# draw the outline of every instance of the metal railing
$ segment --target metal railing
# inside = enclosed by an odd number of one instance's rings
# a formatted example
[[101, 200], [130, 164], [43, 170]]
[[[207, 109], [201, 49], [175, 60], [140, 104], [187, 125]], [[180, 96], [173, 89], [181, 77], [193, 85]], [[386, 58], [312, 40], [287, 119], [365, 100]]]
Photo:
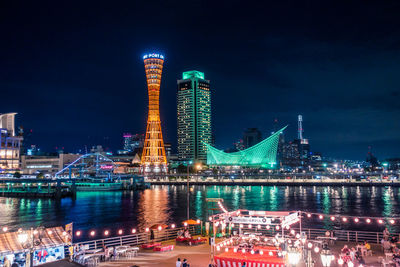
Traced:
[[[325, 237], [327, 230], [334, 234], [332, 235], [337, 241], [354, 242], [358, 243], [359, 242], [367, 241], [373, 243], [380, 244], [383, 237], [383, 232], [356, 231], [352, 230], [337, 230], [319, 229], [315, 229], [303, 228], [301, 231], [305, 233], [308, 239], [312, 240], [316, 240], [320, 237]], [[265, 229], [247, 229], [243, 228], [241, 232], [260, 232], [264, 234], [262, 235], [269, 236], [275, 236], [277, 233], [282, 234], [282, 230], [277, 230], [273, 229], [269, 230]], [[298, 228], [292, 228], [289, 230], [284, 230], [285, 236], [290, 234], [291, 229], [295, 230], [297, 234], [301, 230]], [[400, 233], [391, 233], [392, 236], [400, 237]], [[232, 230], [238, 231], [237, 226]]]
[[[154, 230], [154, 239], [150, 240], [150, 232], [143, 232], [130, 235], [120, 236], [113, 237], [86, 241], [74, 243], [74, 245], [83, 246], [87, 249], [92, 249], [103, 248], [104, 246], [109, 247], [120, 246], [125, 245], [134, 246], [143, 244], [147, 243], [151, 241], [157, 242], [171, 240], [176, 238], [178, 230], [183, 230], [186, 228], [182, 227], [181, 228], [169, 229], [161, 230], [163, 231]], [[188, 228], [191, 235], [196, 235], [200, 234], [200, 227], [196, 226], [189, 226]]]
[[[367, 241], [371, 243], [373, 243], [380, 244], [382, 239], [383, 239], [383, 233], [381, 232], [356, 231], [349, 230], [329, 230], [332, 234], [333, 232], [333, 237], [337, 238], [338, 241], [354, 242], [358, 243], [359, 242]], [[304, 231], [309, 239], [313, 240], [317, 239], [317, 237], [321, 236], [325, 236], [325, 234], [328, 230], [324, 229], [306, 229], [302, 231]], [[392, 235], [400, 236], [398, 235], [400, 234], [397, 233], [393, 234]], [[300, 229], [295, 229], [298, 230]]]

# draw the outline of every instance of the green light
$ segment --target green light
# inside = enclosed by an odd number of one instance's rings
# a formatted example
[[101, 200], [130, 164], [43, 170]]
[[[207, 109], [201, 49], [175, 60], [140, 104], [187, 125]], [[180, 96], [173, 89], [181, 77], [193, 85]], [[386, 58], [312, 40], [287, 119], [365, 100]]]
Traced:
[[205, 79], [205, 76], [203, 72], [195, 71], [186, 71], [188, 72], [183, 72], [182, 77], [183, 80], [188, 79], [195, 79], [193, 78]]
[[240, 166], [258, 166], [268, 168], [273, 168], [276, 163], [276, 157], [279, 139], [279, 137], [282, 132], [287, 126], [272, 135], [266, 139], [255, 145], [247, 149], [232, 153], [226, 153], [222, 151], [215, 148], [208, 144], [206, 144], [207, 148], [207, 165], [217, 165]]
[[327, 168], [325, 167], [327, 167], [327, 163], [323, 163], [323, 167]]
[[388, 165], [388, 164], [389, 163], [385, 162], [381, 164], [385, 167], [389, 166]]

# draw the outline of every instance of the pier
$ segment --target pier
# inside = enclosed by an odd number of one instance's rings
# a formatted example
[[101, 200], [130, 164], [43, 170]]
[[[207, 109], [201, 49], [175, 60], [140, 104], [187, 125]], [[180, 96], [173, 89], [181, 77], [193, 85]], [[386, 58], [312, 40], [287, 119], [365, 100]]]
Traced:
[[60, 179], [48, 179], [26, 178], [10, 178], [6, 179], [2, 178], [4, 179], [0, 179], [0, 196], [5, 197], [27, 197], [50, 198], [55, 198], [57, 199], [65, 197], [72, 197], [76, 196], [75, 181], [74, 183], [73, 179], [71, 185], [66, 185], [65, 182], [70, 180]]
[[392, 180], [381, 173], [373, 173], [360, 175], [354, 174], [342, 174], [320, 173], [237, 173], [229, 174], [183, 173], [179, 174], [166, 174], [152, 175], [147, 177], [147, 181], [152, 185], [187, 185], [188, 176], [191, 185], [238, 185], [243, 186], [260, 185], [273, 186], [277, 185], [284, 186], [368, 186], [389, 186], [400, 187], [399, 174], [391, 174]]

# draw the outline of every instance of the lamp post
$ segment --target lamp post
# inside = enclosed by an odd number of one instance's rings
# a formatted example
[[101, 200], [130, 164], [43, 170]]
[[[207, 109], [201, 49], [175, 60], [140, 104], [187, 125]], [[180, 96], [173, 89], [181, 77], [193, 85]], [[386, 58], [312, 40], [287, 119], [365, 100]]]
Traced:
[[190, 218], [190, 210], [189, 205], [190, 199], [189, 201], [190, 189], [189, 179], [190, 177], [189, 172], [189, 168], [192, 163], [192, 161], [189, 161], [187, 164], [187, 220], [191, 219]]
[[312, 245], [313, 247], [312, 243], [309, 242], [306, 247], [305, 245], [304, 248], [306, 248], [306, 253], [308, 254], [304, 255], [305, 261], [305, 263], [306, 267], [313, 267], [314, 263], [313, 265], [312, 255], [311, 257]]

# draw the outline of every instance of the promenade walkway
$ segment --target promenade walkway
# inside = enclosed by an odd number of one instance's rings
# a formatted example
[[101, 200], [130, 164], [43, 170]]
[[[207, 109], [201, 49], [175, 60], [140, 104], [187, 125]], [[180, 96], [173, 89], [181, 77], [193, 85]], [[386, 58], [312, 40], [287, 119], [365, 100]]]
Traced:
[[[190, 185], [219, 185], [242, 186], [258, 185], [273, 186], [367, 186], [365, 187], [373, 186], [377, 186], [382, 187], [387, 186], [400, 187], [400, 181], [357, 181], [353, 179], [306, 179], [302, 178], [292, 179], [274, 179], [262, 178], [254, 179], [250, 178], [242, 179], [212, 179], [208, 180], [196, 179], [191, 178], [190, 181]], [[170, 180], [162, 179], [158, 180], [152, 179], [154, 180], [149, 179], [148, 182], [152, 185], [176, 185], [187, 186], [187, 179]]]
[[[116, 261], [100, 263], [100, 266], [105, 267], [126, 267], [137, 266], [144, 267], [157, 266], [162, 267], [175, 266], [176, 258], [187, 259], [191, 267], [207, 267], [210, 262], [211, 255], [210, 254], [210, 247], [207, 243], [203, 245], [195, 246], [176, 246], [173, 251], [165, 252], [140, 251], [137, 257], [130, 259], [121, 259]], [[366, 256], [364, 257], [366, 264], [363, 266], [381, 266], [379, 257], [385, 258], [380, 245], [372, 244], [371, 247], [373, 251], [372, 256]], [[338, 242], [330, 247], [330, 248], [335, 258], [335, 262], [333, 262], [331, 266], [339, 266], [337, 263], [337, 256], [339, 255], [340, 251], [345, 244], [351, 248], [356, 246], [356, 243], [352, 242]], [[313, 252], [312, 257], [315, 262], [315, 267], [322, 266], [320, 255]], [[297, 265], [302, 267], [306, 264], [302, 261]], [[162, 242], [168, 244], [174, 244], [174, 241]], [[355, 266], [359, 266], [356, 263]]]

